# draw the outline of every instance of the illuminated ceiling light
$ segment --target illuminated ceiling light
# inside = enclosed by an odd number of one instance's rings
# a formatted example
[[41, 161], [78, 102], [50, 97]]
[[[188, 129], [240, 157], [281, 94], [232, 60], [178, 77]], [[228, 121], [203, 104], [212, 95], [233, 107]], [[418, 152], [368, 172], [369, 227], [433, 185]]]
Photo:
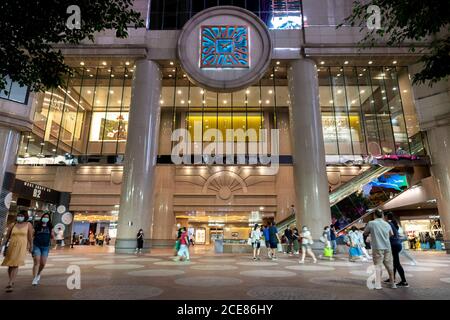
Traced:
[[87, 94], [91, 94], [93, 92], [91, 90], [87, 90]]
[[363, 71], [364, 73], [366, 70], [366, 68], [364, 68]]
[[185, 101], [183, 100], [181, 100], [181, 104], [185, 104]]
[[90, 72], [90, 69], [86, 69], [87, 72]]
[[263, 103], [261, 102], [263, 101], [259, 100], [259, 104]]
[[82, 60], [80, 63], [81, 66], [84, 66], [85, 64]]
[[223, 100], [223, 103], [226, 104], [227, 104], [227, 100]]
[[172, 61], [170, 61], [170, 65], [174, 65], [174, 62]]
[[373, 64], [373, 61], [369, 61], [368, 63], [369, 65]]
[[352, 100], [351, 103], [351, 104], [355, 104], [356, 102], [356, 100]]
[[72, 92], [69, 90], [66, 92], [69, 94]]
[[269, 90], [268, 92], [269, 94], [273, 94], [273, 90]]
[[344, 63], [346, 66], [349, 62], [350, 61], [345, 61]]
[[341, 73], [343, 70], [343, 68], [340, 68]]
[[396, 64], [397, 64], [397, 61], [395, 60], [391, 63]]
[[385, 90], [380, 91], [383, 93], [385, 93]]
[[114, 94], [114, 91], [112, 90], [110, 90], [110, 94]]
[[280, 61], [277, 61], [276, 64], [279, 65], [280, 65]]
[[365, 93], [365, 90], [361, 90], [360, 93], [363, 94]]
[[391, 69], [387, 68], [386, 67], [386, 71], [389, 71]]
[[204, 104], [207, 102], [204, 100], [201, 102]]
[[188, 104], [192, 103], [191, 102], [191, 100], [188, 100]]
[[180, 95], [183, 93], [181, 92], [183, 91], [179, 90], [176, 92]]
[[268, 100], [266, 100], [266, 104], [269, 104], [271, 102]]
[[128, 74], [125, 74], [125, 77], [128, 77]]
[[264, 206], [263, 208], [262, 206], [258, 209], [263, 210], [264, 210]]
[[116, 102], [120, 104], [121, 102], [121, 100], [116, 100], [118, 101]]
[[53, 153], [54, 152], [58, 151], [56, 149], [52, 149]]
[[342, 93], [342, 90], [338, 90], [337, 93], [340, 94]]
[[371, 103], [374, 103], [376, 101], [372, 100], [371, 99]]
[[359, 77], [362, 77], [364, 75], [361, 73], [360, 72]]
[[183, 77], [186, 78], [188, 76], [185, 74], [183, 74]]
[[90, 73], [90, 77], [93, 77], [92, 73], [91, 75]]
[[392, 90], [395, 91], [398, 89], [395, 87], [394, 86]]
[[175, 68], [174, 70], [173, 68], [172, 72], [176, 72]]
[[134, 72], [134, 70], [132, 69], [128, 70], [131, 72]]
[[96, 100], [96, 103], [99, 104], [100, 104], [100, 100]]
[[202, 94], [206, 93], [205, 92], [203, 89], [199, 92]]
[[114, 77], [114, 74], [111, 74], [111, 77]]
[[391, 106], [390, 109], [394, 109], [394, 106]]
[[160, 100], [160, 101], [161, 106], [164, 102], [163, 100]]
[[381, 73], [380, 75], [381, 77], [385, 77], [387, 75], [385, 73]]
[[381, 99], [385, 100], [388, 98], [384, 97]]
[[320, 64], [323, 65], [325, 64], [325, 61], [321, 61]]
[[111, 71], [111, 69], [106, 70], [110, 73]]
[[108, 64], [106, 63], [108, 62], [104, 61], [103, 60], [102, 65], [106, 66]]
[[329, 103], [332, 104], [333, 102], [333, 100], [330, 100]]
[[274, 77], [274, 74], [269, 75], [272, 77]]
[[408, 92], [405, 88], [405, 90], [403, 90], [403, 93], [407, 93]]
[[169, 77], [172, 77], [171, 73], [170, 75], [169, 73]]
[[244, 104], [248, 104], [248, 100], [243, 101], [246, 103]]
[[250, 94], [250, 90], [248, 88], [246, 91], [246, 94]]
[[130, 63], [129, 61], [126, 61], [125, 64], [126, 65], [128, 66]]
[[337, 77], [340, 77], [341, 76], [340, 72], [338, 75], [337, 73]]

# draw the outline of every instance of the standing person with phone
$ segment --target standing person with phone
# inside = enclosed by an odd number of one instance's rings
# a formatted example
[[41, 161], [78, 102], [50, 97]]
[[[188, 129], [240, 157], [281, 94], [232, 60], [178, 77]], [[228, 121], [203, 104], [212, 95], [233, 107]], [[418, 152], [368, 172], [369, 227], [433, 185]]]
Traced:
[[137, 244], [136, 251], [135, 253], [137, 254], [142, 253], [143, 246], [144, 242], [144, 236], [143, 231], [144, 230], [140, 229], [137, 234], [136, 236]]
[[33, 227], [28, 221], [28, 214], [26, 210], [20, 210], [17, 215], [16, 221], [9, 229], [7, 234], [4, 255], [5, 257], [2, 263], [2, 266], [8, 266], [8, 271], [9, 281], [6, 287], [6, 292], [12, 292], [13, 290], [14, 282], [17, 276], [19, 267], [25, 265], [26, 252], [31, 252], [33, 235]]
[[281, 243], [280, 238], [278, 234], [278, 228], [277, 230], [275, 221], [272, 221], [271, 225], [269, 228], [269, 243], [271, 254], [271, 259], [273, 260], [277, 260], [276, 253], [278, 246], [279, 243]]
[[53, 237], [53, 226], [51, 222], [49, 213], [44, 213], [41, 217], [40, 221], [36, 225], [34, 232], [33, 247], [32, 253], [33, 259], [33, 278], [32, 285], [35, 286], [39, 284], [40, 279], [40, 275], [44, 268], [46, 264], [51, 244], [51, 240]]

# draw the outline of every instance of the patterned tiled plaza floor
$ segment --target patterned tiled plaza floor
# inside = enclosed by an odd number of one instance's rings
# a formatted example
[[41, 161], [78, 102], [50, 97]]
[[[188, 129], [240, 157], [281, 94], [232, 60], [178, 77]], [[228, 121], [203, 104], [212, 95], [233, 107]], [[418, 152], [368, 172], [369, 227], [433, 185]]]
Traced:
[[[105, 300], [126, 299], [266, 299], [274, 300], [281, 299], [450, 299], [450, 255], [434, 252], [413, 252], [419, 264], [412, 267], [407, 260], [403, 262], [410, 287], [397, 289], [369, 290], [366, 284], [371, 274], [371, 262], [348, 263], [345, 256], [338, 256], [335, 261], [319, 261], [318, 265], [309, 261], [301, 266], [298, 262], [298, 257], [291, 257], [281, 254], [277, 261], [271, 261], [263, 255], [261, 261], [253, 261], [248, 255], [238, 254], [215, 254], [197, 247], [192, 254], [191, 262], [174, 262], [171, 250], [155, 250], [150, 254], [138, 256], [132, 255], [115, 255], [112, 248], [86, 247], [77, 247], [73, 249], [53, 250], [49, 258], [48, 266], [43, 272], [40, 285], [36, 287], [31, 287], [31, 257], [27, 257], [27, 264], [19, 270], [14, 292], [6, 293], [3, 289], [7, 283], [7, 267], [0, 267], [0, 300], [17, 299], [101, 299]], [[79, 267], [81, 271], [81, 289], [68, 289], [67, 283], [72, 279], [67, 271]]]

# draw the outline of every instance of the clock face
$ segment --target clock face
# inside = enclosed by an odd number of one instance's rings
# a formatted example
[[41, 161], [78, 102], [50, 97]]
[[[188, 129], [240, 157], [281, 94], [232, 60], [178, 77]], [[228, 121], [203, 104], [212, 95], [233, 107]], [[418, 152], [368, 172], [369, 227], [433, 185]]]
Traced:
[[249, 68], [249, 52], [248, 29], [246, 26], [241, 26], [216, 25], [212, 26], [201, 26], [201, 43], [200, 68]]

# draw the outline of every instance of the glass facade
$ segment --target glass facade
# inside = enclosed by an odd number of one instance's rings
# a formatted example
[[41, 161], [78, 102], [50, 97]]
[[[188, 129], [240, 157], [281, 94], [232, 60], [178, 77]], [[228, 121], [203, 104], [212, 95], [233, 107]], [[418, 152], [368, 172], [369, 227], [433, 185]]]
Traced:
[[124, 153], [127, 135], [129, 110], [131, 97], [131, 81], [133, 69], [133, 64], [112, 66], [105, 62], [99, 66], [76, 68], [74, 75], [67, 78], [65, 85], [38, 95], [38, 101], [36, 107], [33, 132], [23, 134], [18, 156], [26, 158], [32, 156], [43, 157], [54, 157], [68, 154], [76, 156], [85, 155], [115, 155]]
[[192, 16], [201, 11], [210, 7], [230, 5], [244, 8], [252, 12], [262, 19], [270, 28], [277, 29], [296, 29], [301, 28], [300, 1], [292, 0], [186, 0], [182, 1], [168, 0], [151, 0], [149, 28], [153, 30], [158, 30], [181, 29], [184, 25]]
[[[131, 81], [134, 63], [123, 62], [117, 65], [105, 64], [77, 68], [75, 74], [67, 79], [67, 85], [38, 95], [33, 133], [23, 133], [19, 156], [26, 163], [26, 159], [31, 157], [50, 158], [74, 156], [86, 162], [95, 161], [95, 157], [121, 157], [125, 152], [131, 96]], [[241, 129], [245, 132], [251, 131], [247, 136], [233, 137], [234, 142], [246, 142], [245, 155], [259, 141], [264, 141], [265, 137], [260, 135], [259, 129], [280, 128], [281, 155], [290, 155], [288, 124], [289, 120], [289, 101], [286, 65], [274, 63], [259, 83], [245, 89], [231, 93], [220, 93], [208, 91], [192, 84], [180, 67], [172, 62], [162, 66], [163, 82], [161, 97], [161, 121], [159, 143], [159, 156], [169, 156], [176, 142], [170, 142], [173, 130], [183, 128], [190, 134], [194, 153], [214, 141], [226, 141], [226, 129]], [[409, 154], [419, 154], [425, 152], [418, 141], [408, 134], [400, 91], [409, 91], [404, 82], [399, 85], [398, 74], [407, 71], [402, 67], [336, 67], [318, 67], [320, 101], [326, 154], [330, 157], [396, 154], [400, 149]], [[218, 129], [218, 136], [208, 136], [208, 129]]]

